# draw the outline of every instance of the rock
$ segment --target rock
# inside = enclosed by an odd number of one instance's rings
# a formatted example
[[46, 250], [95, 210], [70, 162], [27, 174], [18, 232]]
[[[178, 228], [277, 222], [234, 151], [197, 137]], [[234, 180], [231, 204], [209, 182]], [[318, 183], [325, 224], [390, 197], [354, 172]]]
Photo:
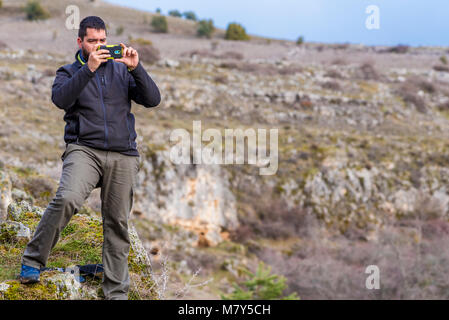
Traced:
[[3, 294], [10, 286], [9, 284], [5, 283], [0, 283], [0, 294]]
[[[64, 267], [66, 272], [55, 270], [46, 271], [42, 273], [40, 283], [30, 286], [22, 285], [16, 280], [6, 281], [0, 284], [0, 300], [44, 300], [55, 299], [59, 300], [74, 299], [98, 299], [101, 286], [100, 281], [89, 281], [80, 284], [77, 280], [77, 267]], [[75, 256], [79, 259], [101, 259], [103, 241], [102, 222], [100, 218], [77, 213], [71, 220], [66, 230], [61, 233], [60, 241], [76, 243], [75, 247], [59, 253], [69, 260]], [[20, 261], [22, 250], [11, 251], [9, 247], [17, 241], [28, 242], [31, 237], [31, 228], [35, 227], [41, 218], [42, 208], [32, 206], [24, 200], [19, 203], [14, 203], [9, 206], [9, 217], [20, 221], [13, 221], [7, 220], [0, 223], [0, 253], [9, 250], [17, 255], [14, 258]], [[157, 295], [157, 286], [151, 272], [151, 262], [133, 225], [129, 223], [129, 231], [131, 246], [128, 262], [129, 270], [133, 285], [130, 289], [130, 297], [141, 299], [154, 299]], [[7, 265], [0, 260], [0, 267], [15, 272], [15, 266]], [[90, 247], [88, 252], [78, 252], [77, 245]], [[102, 263], [98, 260], [91, 262]]]
[[11, 188], [12, 186], [11, 181], [7, 172], [3, 170], [0, 170], [0, 221], [6, 219], [7, 213], [7, 209], [10, 204], [12, 201]]
[[158, 62], [159, 67], [160, 66], [163, 66], [171, 68], [176, 68], [180, 66], [180, 62], [175, 60], [167, 59], [165, 59]]
[[68, 272], [51, 271], [41, 273], [40, 282], [31, 286], [23, 284], [16, 280], [12, 280], [0, 283], [0, 300], [67, 300], [90, 299], [97, 299], [97, 293], [81, 285], [76, 279], [76, 275]]
[[19, 222], [13, 221], [4, 221], [0, 223], [0, 243], [9, 242], [28, 242], [31, 238], [31, 233], [30, 228]]
[[128, 231], [131, 244], [131, 247], [134, 253], [134, 255], [132, 255], [133, 263], [137, 264], [149, 269], [150, 274], [152, 274], [152, 266], [151, 261], [146, 250], [141, 241], [134, 226], [135, 225], [129, 224]]
[[29, 194], [23, 190], [17, 188], [13, 188], [11, 193], [13, 201], [18, 202], [24, 200], [29, 203], [32, 204], [34, 203], [34, 198]]
[[417, 188], [412, 188], [406, 191], [401, 189], [394, 194], [394, 207], [396, 211], [403, 215], [415, 218], [416, 217], [425, 220], [439, 218], [443, 217], [447, 214], [448, 210], [449, 197], [444, 190], [438, 190], [432, 194], [426, 191], [415, 189]]
[[165, 150], [151, 153], [148, 158], [143, 160], [143, 166], [138, 175], [138, 184], [136, 194], [136, 208], [146, 216], [151, 219], [174, 225], [178, 225], [197, 234], [196, 245], [209, 246], [214, 246], [223, 241], [222, 232], [235, 229], [238, 225], [235, 197], [229, 189], [229, 183], [226, 175], [219, 165], [175, 165], [170, 162], [169, 151]]
[[80, 299], [82, 295], [80, 290], [81, 286], [80, 282], [76, 280], [76, 275], [68, 272], [64, 272], [56, 275], [46, 280], [48, 283], [52, 283], [56, 286], [57, 290], [57, 295], [66, 300], [75, 300]]
[[24, 219], [27, 213], [29, 213], [37, 217], [42, 217], [44, 213], [44, 209], [39, 207], [33, 206], [28, 202], [25, 200], [23, 200], [18, 203], [16, 202], [11, 203], [8, 208], [8, 214], [7, 216], [8, 220], [16, 221], [19, 222], [23, 219]]

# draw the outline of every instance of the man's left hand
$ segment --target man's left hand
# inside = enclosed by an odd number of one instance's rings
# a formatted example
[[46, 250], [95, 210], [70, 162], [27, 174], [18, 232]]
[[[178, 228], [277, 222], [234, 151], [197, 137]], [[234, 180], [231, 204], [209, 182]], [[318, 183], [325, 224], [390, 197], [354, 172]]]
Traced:
[[124, 63], [130, 70], [130, 71], [134, 70], [137, 66], [139, 62], [139, 57], [137, 51], [131, 47], [127, 47], [122, 43], [120, 43], [123, 49], [123, 57], [119, 59], [115, 59], [115, 61]]

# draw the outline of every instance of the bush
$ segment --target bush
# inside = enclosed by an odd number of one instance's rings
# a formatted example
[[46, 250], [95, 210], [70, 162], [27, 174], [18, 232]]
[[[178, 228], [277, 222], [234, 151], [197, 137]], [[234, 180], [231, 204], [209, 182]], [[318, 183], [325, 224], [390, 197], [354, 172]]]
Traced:
[[396, 92], [403, 100], [406, 104], [410, 104], [414, 105], [419, 112], [423, 113], [427, 113], [427, 107], [425, 101], [416, 93], [421, 89], [425, 89], [419, 86], [416, 81], [410, 80], [404, 83], [398, 88]]
[[0, 0], [0, 8], [2, 8], [2, 3], [3, 5], [2, 1], [3, 0]]
[[267, 199], [259, 200], [250, 204], [254, 210], [252, 214], [239, 217], [240, 222], [240, 226], [230, 232], [230, 238], [234, 241], [243, 243], [250, 239], [259, 237], [276, 240], [287, 239], [291, 237], [302, 237], [307, 235], [310, 220], [307, 216], [306, 211], [298, 207], [289, 208], [285, 200], [274, 194], [274, 190], [266, 190]]
[[364, 62], [359, 68], [356, 72], [358, 78], [360, 78], [364, 80], [378, 80], [381, 78], [371, 62]]
[[131, 36], [129, 36], [129, 42], [135, 45], [139, 45], [143, 46], [147, 45], [151, 45], [153, 44], [151, 40], [146, 39], [142, 38], [134, 38]]
[[449, 67], [444, 65], [436, 65], [432, 68], [436, 71], [443, 72], [449, 72]]
[[215, 30], [215, 28], [213, 24], [213, 20], [211, 19], [207, 20], [203, 20], [199, 21], [197, 29], [197, 32], [198, 36], [203, 37], [211, 38], [212, 35]]
[[166, 33], [168, 32], [168, 24], [165, 16], [156, 16], [152, 18], [151, 25], [154, 29], [155, 32]]
[[227, 28], [225, 36], [226, 41], [227, 40], [249, 40], [250, 38], [247, 34], [245, 28], [241, 25], [237, 23], [230, 23]]
[[124, 31], [124, 28], [121, 24], [118, 28], [117, 26], [116, 33], [117, 37], [118, 36], [122, 35]]
[[148, 64], [153, 64], [160, 60], [160, 53], [158, 49], [153, 46], [151, 41], [141, 38], [132, 39], [130, 36], [129, 42], [130, 40], [130, 45], [138, 51], [139, 55], [139, 59], [143, 62], [150, 63]]
[[161, 9], [159, 8], [158, 8], [155, 10], [157, 11], [155, 12], [160, 14], [161, 13]]
[[334, 91], [341, 91], [341, 87], [339, 83], [335, 81], [328, 81], [321, 84], [321, 85], [323, 89], [326, 89]]
[[227, 51], [218, 56], [220, 57], [218, 58], [224, 59], [241, 60], [243, 60], [244, 56], [243, 54], [238, 52], [232, 51]]
[[409, 50], [409, 46], [407, 45], [398, 45], [393, 47], [392, 47], [388, 49], [387, 48], [387, 52], [400, 54], [404, 54], [408, 52]]
[[182, 14], [177, 10], [171, 10], [167, 13], [171, 16], [176, 17], [182, 17]]
[[36, 0], [32, 0], [28, 2], [24, 8], [24, 10], [26, 14], [27, 20], [44, 20], [50, 17], [50, 15], [48, 11], [42, 7], [38, 1]]
[[297, 39], [296, 44], [298, 45], [302, 45], [304, 42], [304, 38], [305, 37], [301, 36]]
[[192, 11], [187, 11], [183, 13], [184, 18], [190, 20], [197, 21], [197, 17], [195, 13]]
[[440, 58], [440, 62], [444, 64], [445, 65], [449, 64], [448, 63], [446, 56], [441, 56]]
[[247, 275], [247, 280], [243, 282], [244, 288], [234, 284], [234, 291], [229, 296], [221, 295], [222, 300], [299, 300], [299, 298], [295, 292], [287, 296], [283, 296], [283, 292], [286, 288], [286, 283], [285, 285], [286, 278], [283, 276], [271, 274], [271, 267], [269, 266], [265, 267], [263, 262], [259, 262], [257, 270], [254, 274], [245, 268], [241, 270]]

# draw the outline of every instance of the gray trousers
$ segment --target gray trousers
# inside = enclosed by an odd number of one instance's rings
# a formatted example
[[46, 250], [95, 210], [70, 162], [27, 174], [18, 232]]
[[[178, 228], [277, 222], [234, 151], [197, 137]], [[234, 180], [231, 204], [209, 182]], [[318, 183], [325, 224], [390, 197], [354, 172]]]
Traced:
[[106, 151], [69, 143], [62, 157], [63, 165], [60, 183], [55, 196], [49, 204], [31, 240], [28, 244], [22, 258], [22, 264], [38, 268], [45, 267], [50, 251], [57, 243], [60, 233], [69, 222], [71, 218], [80, 208], [94, 188], [101, 187], [101, 209], [103, 224], [103, 235], [104, 239], [102, 255], [104, 273], [102, 288], [106, 299], [127, 299], [130, 282], [128, 267], [128, 257], [130, 246], [130, 241], [128, 233], [128, 221], [133, 202], [133, 192], [139, 167], [140, 157], [124, 155], [118, 152]]

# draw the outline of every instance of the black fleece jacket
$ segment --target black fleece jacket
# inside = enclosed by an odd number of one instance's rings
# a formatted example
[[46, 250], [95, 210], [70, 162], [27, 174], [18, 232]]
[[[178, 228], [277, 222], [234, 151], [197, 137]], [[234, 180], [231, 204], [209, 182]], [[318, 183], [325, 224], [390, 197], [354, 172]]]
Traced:
[[134, 70], [129, 71], [126, 65], [111, 59], [104, 63], [94, 72], [89, 69], [79, 49], [75, 56], [76, 62], [61, 67], [57, 70], [55, 79], [52, 88], [52, 101], [59, 108], [65, 110], [64, 122], [66, 122], [64, 138], [66, 144], [74, 143], [108, 151], [116, 151], [127, 155], [138, 156], [134, 116], [131, 112], [131, 100], [147, 108], [157, 107], [161, 101], [159, 89], [143, 67], [140, 62]]

